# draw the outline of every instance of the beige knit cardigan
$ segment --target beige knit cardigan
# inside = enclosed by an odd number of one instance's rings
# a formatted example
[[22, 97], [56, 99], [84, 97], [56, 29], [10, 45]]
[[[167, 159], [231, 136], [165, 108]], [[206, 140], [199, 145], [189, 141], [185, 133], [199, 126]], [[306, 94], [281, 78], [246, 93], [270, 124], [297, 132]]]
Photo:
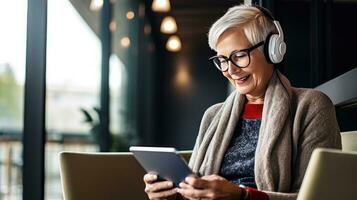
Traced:
[[[258, 189], [262, 190], [268, 193], [270, 200], [292, 200], [296, 198], [304, 176], [308, 162], [313, 150], [317, 147], [341, 148], [341, 138], [333, 104], [327, 96], [320, 92], [312, 89], [304, 89], [291, 87], [289, 81], [281, 74], [275, 70], [270, 80], [265, 96], [262, 117], [257, 146], [255, 154], [255, 179]], [[206, 110], [202, 119], [199, 132], [189, 164], [193, 171], [202, 175], [218, 174], [223, 157], [234, 132], [245, 101], [245, 96], [235, 91], [224, 102], [212, 106]]]

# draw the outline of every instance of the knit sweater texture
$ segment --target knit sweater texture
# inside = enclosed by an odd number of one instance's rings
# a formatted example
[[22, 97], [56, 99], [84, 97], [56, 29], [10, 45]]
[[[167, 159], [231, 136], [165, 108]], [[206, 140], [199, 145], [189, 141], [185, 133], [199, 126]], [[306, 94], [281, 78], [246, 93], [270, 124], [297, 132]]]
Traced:
[[258, 140], [259, 130], [261, 122], [261, 117], [263, 105], [261, 104], [245, 104], [243, 112], [238, 123], [234, 134], [232, 138], [229, 146], [224, 156], [221, 166], [220, 170], [219, 175], [234, 183], [238, 185], [242, 185], [250, 187], [257, 188], [255, 181], [254, 172], [254, 168], [255, 152]]

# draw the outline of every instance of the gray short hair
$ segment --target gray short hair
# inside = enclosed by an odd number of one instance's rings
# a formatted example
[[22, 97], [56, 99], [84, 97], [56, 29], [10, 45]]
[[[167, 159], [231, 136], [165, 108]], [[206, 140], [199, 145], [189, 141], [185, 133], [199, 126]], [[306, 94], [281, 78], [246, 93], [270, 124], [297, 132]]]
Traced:
[[[219, 38], [226, 30], [234, 28], [243, 28], [245, 34], [249, 42], [253, 45], [264, 40], [270, 32], [278, 33], [275, 26], [271, 19], [266, 16], [257, 8], [253, 6], [243, 4], [229, 8], [227, 12], [211, 26], [208, 35], [208, 40], [210, 48], [216, 51], [216, 47]], [[263, 47], [258, 48], [262, 51]]]

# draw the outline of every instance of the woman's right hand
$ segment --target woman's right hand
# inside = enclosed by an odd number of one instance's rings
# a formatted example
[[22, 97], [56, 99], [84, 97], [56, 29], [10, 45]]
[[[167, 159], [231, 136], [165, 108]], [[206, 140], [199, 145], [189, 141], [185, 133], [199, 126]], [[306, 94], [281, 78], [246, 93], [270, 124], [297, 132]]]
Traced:
[[173, 183], [169, 181], [156, 181], [158, 180], [158, 176], [154, 174], [148, 173], [149, 174], [145, 174], [143, 179], [145, 183], [146, 187], [145, 186], [145, 191], [147, 194], [150, 200], [162, 200], [172, 198], [177, 195], [177, 188], [175, 187], [174, 189], [173, 184]]

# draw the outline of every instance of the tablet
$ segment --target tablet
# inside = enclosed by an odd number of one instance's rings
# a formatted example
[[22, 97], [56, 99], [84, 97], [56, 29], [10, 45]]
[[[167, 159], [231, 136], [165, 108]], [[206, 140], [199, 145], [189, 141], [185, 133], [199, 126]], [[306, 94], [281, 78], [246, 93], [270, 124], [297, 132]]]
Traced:
[[160, 180], [161, 179], [172, 181], [175, 186], [178, 186], [180, 182], [184, 181], [187, 176], [194, 174], [185, 161], [177, 152], [175, 148], [165, 147], [151, 147], [135, 146], [131, 146], [130, 150], [141, 165], [147, 172], [153, 173], [158, 175]]

